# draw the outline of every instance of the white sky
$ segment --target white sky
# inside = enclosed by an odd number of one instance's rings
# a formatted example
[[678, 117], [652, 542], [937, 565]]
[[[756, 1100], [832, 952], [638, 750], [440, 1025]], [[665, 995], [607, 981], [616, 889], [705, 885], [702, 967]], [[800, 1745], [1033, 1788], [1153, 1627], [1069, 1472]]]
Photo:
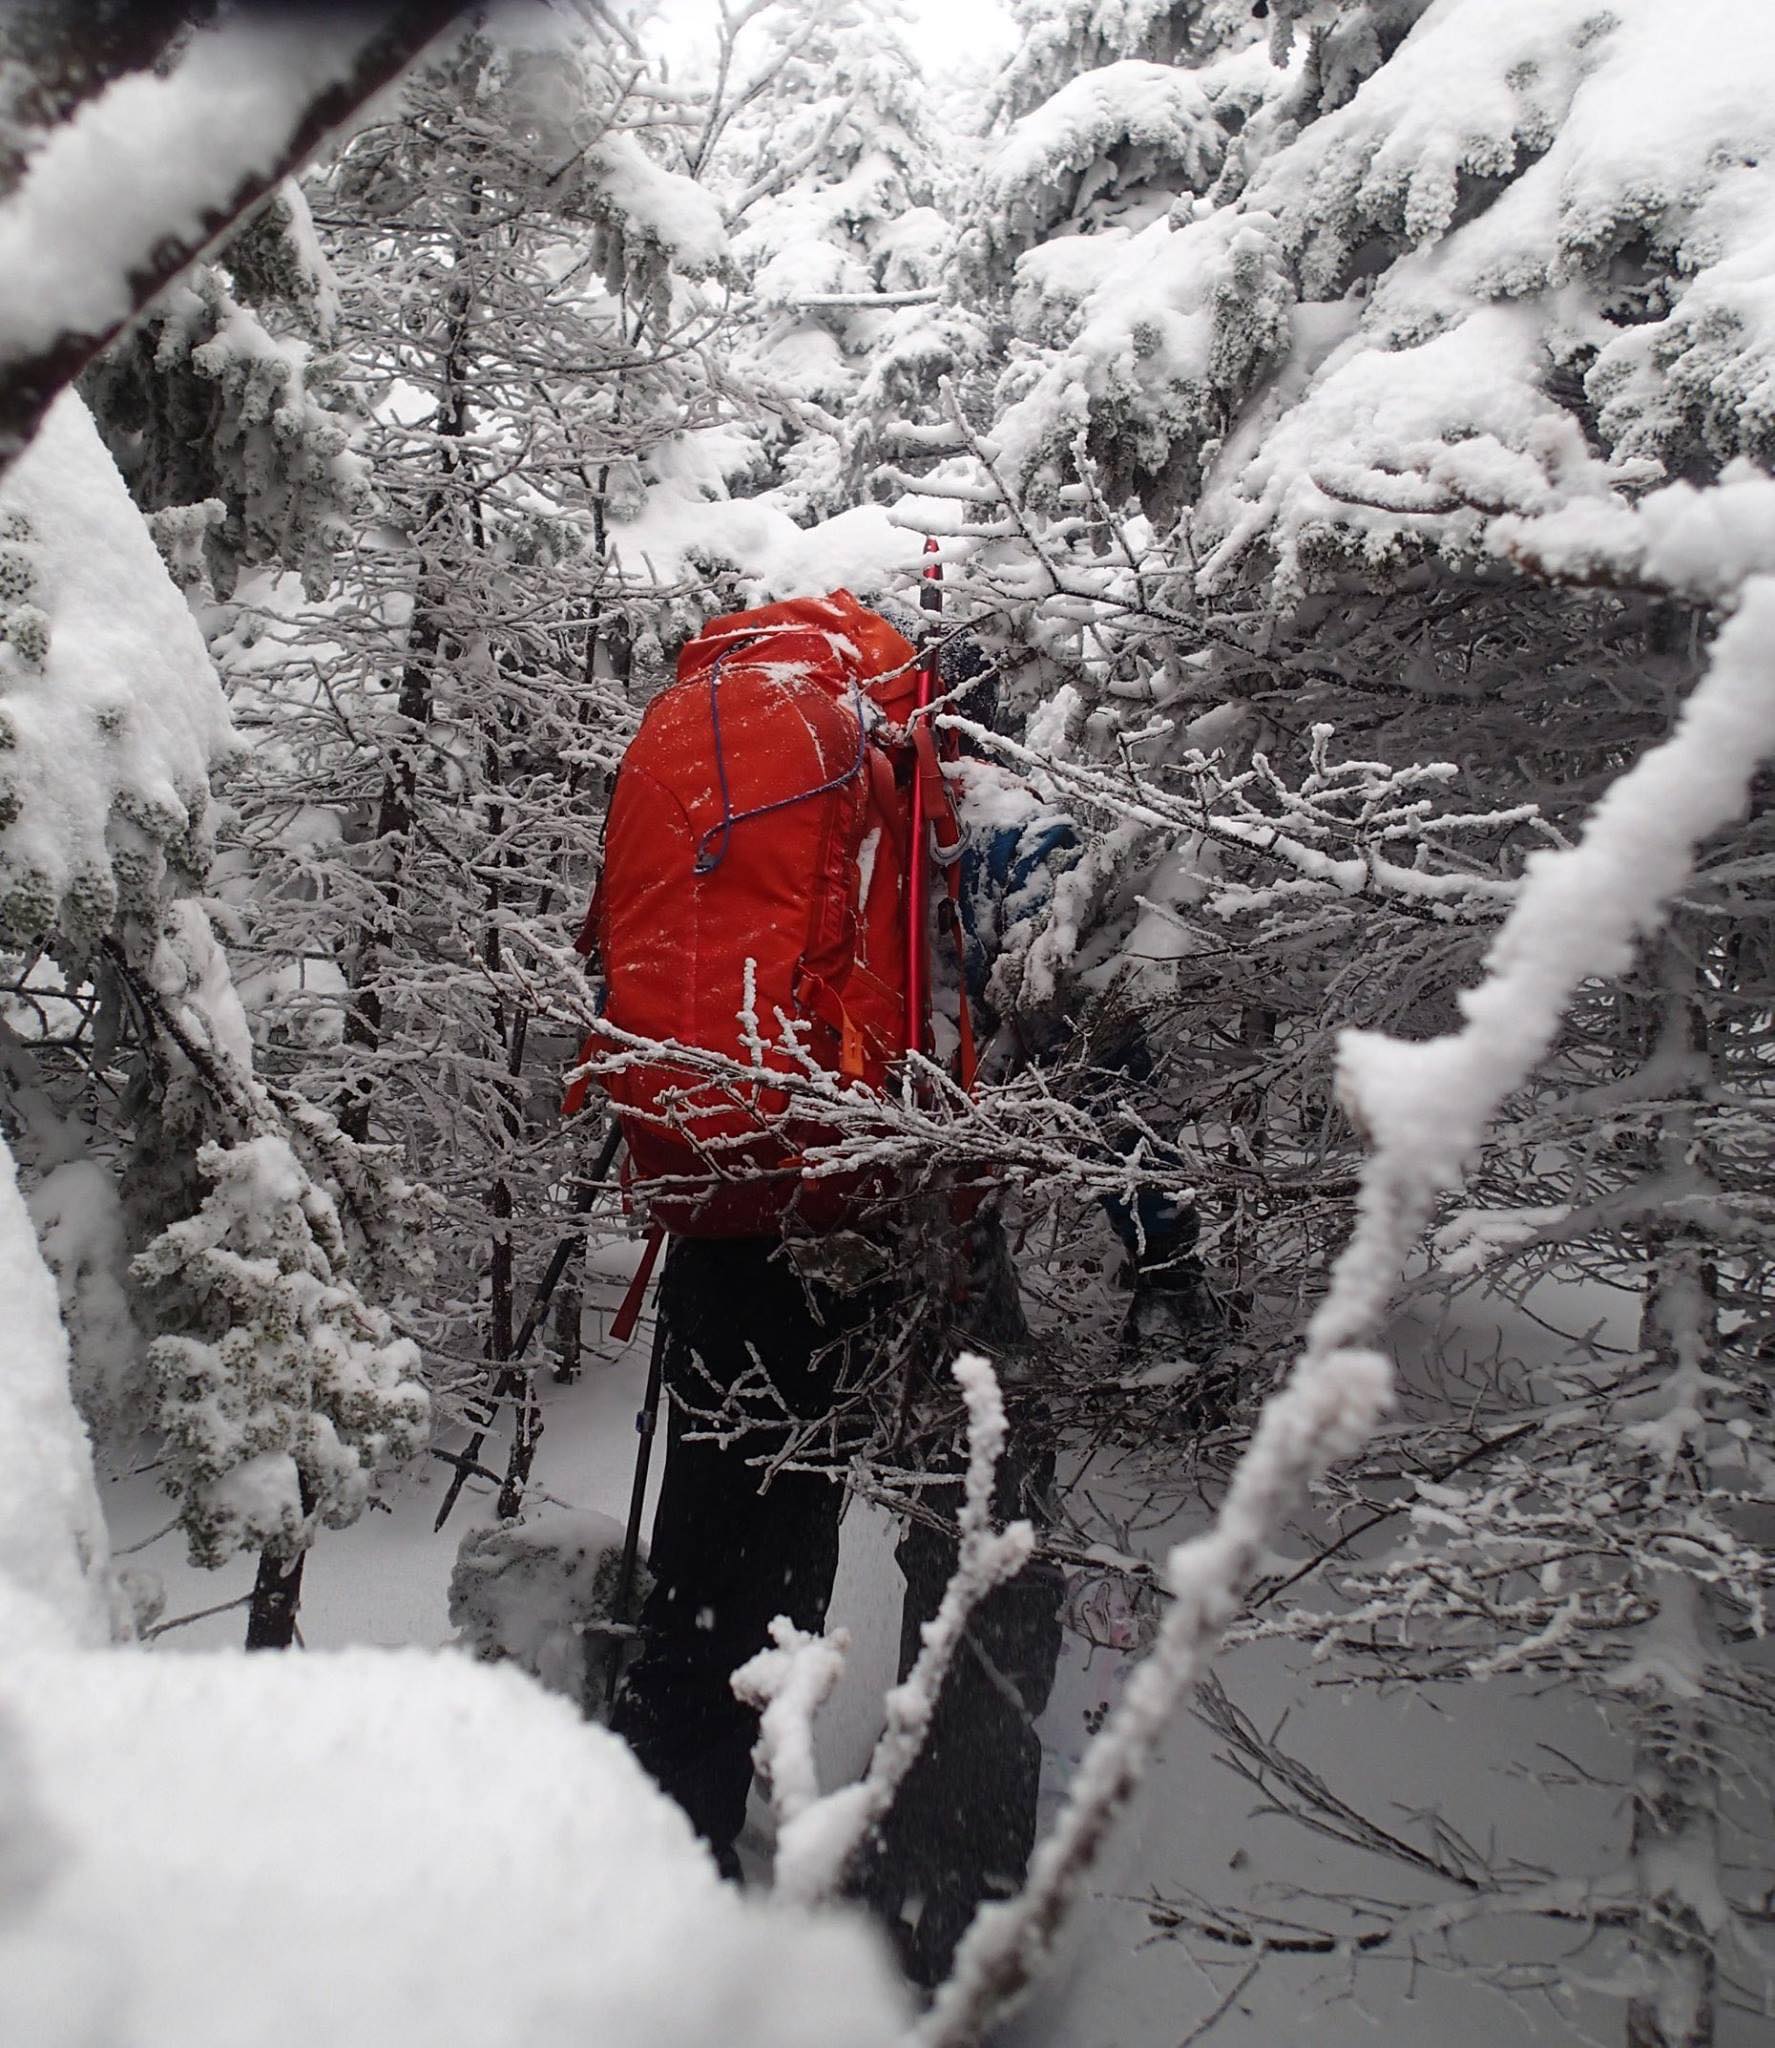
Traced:
[[[959, 64], [974, 65], [1007, 57], [1015, 45], [1016, 33], [1003, 0], [901, 0], [909, 18], [909, 39], [916, 44], [927, 71], [940, 76]], [[662, 0], [650, 24], [650, 37], [657, 37], [670, 49], [691, 54], [705, 37], [703, 25], [715, 15], [715, 0]]]
[[928, 70], [944, 50], [956, 50], [971, 56], [1007, 57], [1015, 45], [1016, 31], [1002, 0], [904, 0], [920, 29], [921, 54]]

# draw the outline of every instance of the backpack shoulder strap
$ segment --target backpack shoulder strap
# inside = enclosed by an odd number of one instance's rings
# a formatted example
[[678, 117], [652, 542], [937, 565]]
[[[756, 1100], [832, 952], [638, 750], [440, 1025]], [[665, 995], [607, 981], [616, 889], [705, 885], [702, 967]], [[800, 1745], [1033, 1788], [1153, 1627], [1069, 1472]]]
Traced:
[[866, 766], [873, 809], [891, 838], [902, 869], [905, 865], [908, 846], [908, 822], [891, 755], [884, 747], [872, 740], [866, 751]]

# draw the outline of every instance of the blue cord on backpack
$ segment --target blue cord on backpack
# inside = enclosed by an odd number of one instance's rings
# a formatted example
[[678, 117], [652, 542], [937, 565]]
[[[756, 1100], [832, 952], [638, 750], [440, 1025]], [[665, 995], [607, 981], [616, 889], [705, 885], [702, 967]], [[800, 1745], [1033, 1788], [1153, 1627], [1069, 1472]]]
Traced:
[[[715, 745], [715, 759], [722, 800], [722, 819], [700, 837], [693, 860], [693, 873], [704, 876], [715, 871], [726, 857], [733, 828], [738, 823], [756, 819], [845, 786], [863, 771], [867, 741], [860, 683], [852, 678], [852, 691], [857, 723], [857, 753], [849, 768], [841, 774], [795, 794], [739, 813], [733, 810], [722, 737], [718, 690], [721, 671], [730, 655], [747, 650], [736, 648], [725, 651], [712, 665], [709, 681], [710, 706]], [[719, 842], [712, 852], [710, 842]]]

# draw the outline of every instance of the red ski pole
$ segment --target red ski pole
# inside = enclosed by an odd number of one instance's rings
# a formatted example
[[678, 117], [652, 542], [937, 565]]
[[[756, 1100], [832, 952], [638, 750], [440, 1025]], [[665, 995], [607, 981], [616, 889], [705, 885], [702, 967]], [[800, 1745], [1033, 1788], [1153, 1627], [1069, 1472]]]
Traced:
[[[929, 898], [930, 869], [929, 824], [923, 778], [915, 766], [911, 792], [911, 829], [907, 884], [907, 952], [905, 982], [904, 1040], [907, 1051], [929, 1052], [930, 965]], [[933, 623], [918, 677], [917, 716], [926, 716], [940, 691], [939, 632]], [[933, 561], [924, 568], [921, 604], [925, 610], [940, 614], [942, 603], [941, 564]], [[940, 551], [936, 538], [927, 536], [923, 552], [931, 557]]]

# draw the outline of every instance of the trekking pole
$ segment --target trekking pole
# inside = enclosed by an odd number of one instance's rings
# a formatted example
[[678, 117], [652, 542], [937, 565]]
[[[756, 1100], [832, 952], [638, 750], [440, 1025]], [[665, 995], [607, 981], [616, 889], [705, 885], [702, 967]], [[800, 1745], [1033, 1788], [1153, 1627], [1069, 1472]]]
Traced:
[[[638, 1444], [629, 1511], [612, 1615], [618, 1631], [626, 1630], [638, 1557], [640, 1526], [643, 1513], [662, 1385], [667, 1325], [663, 1314], [656, 1317], [644, 1403], [635, 1416]], [[613, 1636], [607, 1665], [605, 1693], [606, 1702], [613, 1705], [626, 1639], [620, 1631]]]
[[[907, 949], [903, 1035], [907, 1053], [928, 1051], [930, 972], [929, 895], [930, 874], [929, 817], [923, 776], [915, 768], [911, 792], [911, 828], [907, 878]], [[915, 717], [927, 717], [940, 688], [939, 624], [932, 623], [919, 673]], [[940, 615], [942, 604], [941, 564], [935, 561], [924, 568], [920, 602], [923, 610]], [[939, 545], [935, 537], [927, 537], [923, 548], [927, 557], [938, 553]]]
[[[511, 1354], [493, 1388], [493, 1405], [516, 1394], [524, 1383], [520, 1363], [548, 1308], [582, 1233], [573, 1229], [557, 1245], [518, 1334]], [[491, 1426], [491, 1415], [487, 1423], [477, 1428], [465, 1450], [456, 1454], [434, 1448], [431, 1455], [456, 1468], [434, 1524], [434, 1534], [442, 1529], [471, 1474], [480, 1468], [478, 1462]], [[576, 1217], [587, 1215], [615, 1159], [622, 1137], [620, 1124], [612, 1117], [603, 1143], [589, 1173], [579, 1188], [574, 1211]]]

